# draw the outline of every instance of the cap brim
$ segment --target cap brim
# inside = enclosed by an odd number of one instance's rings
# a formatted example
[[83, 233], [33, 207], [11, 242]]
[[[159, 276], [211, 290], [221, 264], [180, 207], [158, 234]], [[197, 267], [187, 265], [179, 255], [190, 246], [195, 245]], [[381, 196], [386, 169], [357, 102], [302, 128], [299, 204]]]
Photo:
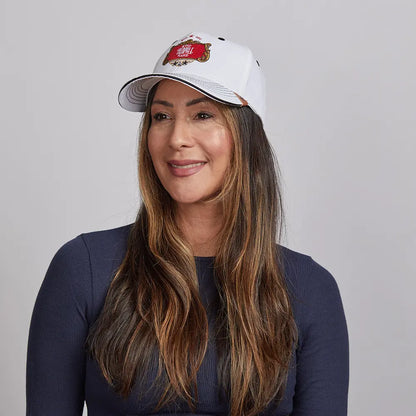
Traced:
[[152, 74], [142, 75], [127, 82], [121, 89], [118, 96], [118, 100], [121, 107], [129, 111], [136, 112], [144, 112], [146, 108], [148, 94], [152, 87], [160, 81], [164, 79], [171, 79], [182, 83], [198, 91], [212, 99], [230, 105], [242, 106], [243, 104], [238, 96], [232, 91], [216, 83], [206, 79], [185, 74], [170, 74], [166, 73], [162, 74], [154, 73]]

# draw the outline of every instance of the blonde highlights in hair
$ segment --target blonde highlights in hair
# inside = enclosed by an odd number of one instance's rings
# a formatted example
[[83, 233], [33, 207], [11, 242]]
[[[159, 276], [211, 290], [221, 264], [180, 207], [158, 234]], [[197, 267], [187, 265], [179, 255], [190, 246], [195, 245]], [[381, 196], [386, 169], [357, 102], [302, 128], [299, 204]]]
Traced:
[[[219, 104], [235, 142], [232, 159], [221, 191], [208, 202], [222, 204], [224, 221], [215, 258], [215, 282], [218, 289], [220, 301], [217, 313], [216, 340], [219, 357], [218, 374], [222, 392], [229, 403], [230, 416], [255, 416], [272, 403], [277, 403], [283, 395], [293, 351], [297, 341], [297, 332], [284, 277], [283, 262], [276, 242], [279, 238], [283, 220], [282, 207], [273, 154], [259, 117], [248, 107], [231, 107]], [[139, 150], [139, 179], [143, 203], [130, 233], [126, 255], [111, 284], [103, 309], [88, 338], [88, 346], [108, 382], [124, 397], [130, 394], [139, 374], [148, 373], [156, 355], [157, 379], [153, 384], [154, 388], [161, 384], [157, 409], [179, 398], [187, 401], [191, 409], [195, 409], [198, 399], [196, 376], [206, 353], [208, 342], [208, 324], [207, 315], [200, 299], [197, 274], [192, 250], [175, 221], [175, 203], [157, 178], [147, 146], [147, 136], [152, 121], [149, 107], [142, 122]]]

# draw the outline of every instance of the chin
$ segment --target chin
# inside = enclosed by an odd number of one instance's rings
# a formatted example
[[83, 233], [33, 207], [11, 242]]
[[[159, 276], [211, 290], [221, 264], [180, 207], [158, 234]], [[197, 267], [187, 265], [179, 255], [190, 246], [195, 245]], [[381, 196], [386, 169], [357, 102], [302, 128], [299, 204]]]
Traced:
[[171, 195], [172, 199], [178, 204], [196, 204], [202, 202], [203, 202], [204, 199], [202, 198], [186, 196], [175, 196]]
[[209, 192], [205, 193], [197, 192], [190, 192], [189, 189], [177, 190], [179, 189], [170, 189], [172, 190], [167, 189], [168, 193], [175, 202], [179, 204], [191, 204], [201, 202], [209, 198], [211, 194]]

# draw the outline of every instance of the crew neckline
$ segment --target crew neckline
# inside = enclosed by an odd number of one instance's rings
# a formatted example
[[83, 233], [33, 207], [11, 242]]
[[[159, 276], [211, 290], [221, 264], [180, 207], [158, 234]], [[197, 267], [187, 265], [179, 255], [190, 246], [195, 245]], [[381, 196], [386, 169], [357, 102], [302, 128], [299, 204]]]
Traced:
[[194, 256], [194, 259], [200, 261], [211, 261], [215, 259], [215, 256]]

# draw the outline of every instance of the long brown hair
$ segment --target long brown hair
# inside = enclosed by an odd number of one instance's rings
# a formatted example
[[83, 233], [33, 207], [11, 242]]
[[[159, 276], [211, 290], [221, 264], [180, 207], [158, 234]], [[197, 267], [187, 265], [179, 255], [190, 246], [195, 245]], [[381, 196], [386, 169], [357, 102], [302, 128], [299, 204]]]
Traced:
[[[215, 258], [215, 278], [220, 300], [217, 316], [216, 340], [219, 357], [218, 374], [222, 390], [229, 401], [230, 416], [254, 416], [273, 402], [278, 403], [284, 392], [293, 350], [297, 340], [297, 331], [285, 283], [283, 265], [278, 245], [283, 223], [282, 201], [273, 153], [264, 131], [260, 118], [248, 107], [233, 107], [218, 104], [226, 118], [234, 140], [233, 156], [221, 192], [212, 199], [223, 205], [224, 224]], [[187, 401], [191, 409], [195, 409], [198, 398], [196, 375], [206, 352], [208, 341], [208, 324], [206, 312], [200, 300], [195, 262], [192, 251], [176, 223], [174, 202], [160, 182], [154, 169], [147, 145], [147, 137], [151, 122], [150, 105], [142, 121], [139, 151], [139, 179], [143, 202], [129, 236], [127, 252], [110, 286], [101, 314], [91, 329], [87, 341], [91, 354], [97, 361], [107, 381], [125, 398], [130, 394], [138, 374], [148, 374], [156, 353], [157, 376], [153, 386], [163, 385], [156, 410], [178, 398]]]

